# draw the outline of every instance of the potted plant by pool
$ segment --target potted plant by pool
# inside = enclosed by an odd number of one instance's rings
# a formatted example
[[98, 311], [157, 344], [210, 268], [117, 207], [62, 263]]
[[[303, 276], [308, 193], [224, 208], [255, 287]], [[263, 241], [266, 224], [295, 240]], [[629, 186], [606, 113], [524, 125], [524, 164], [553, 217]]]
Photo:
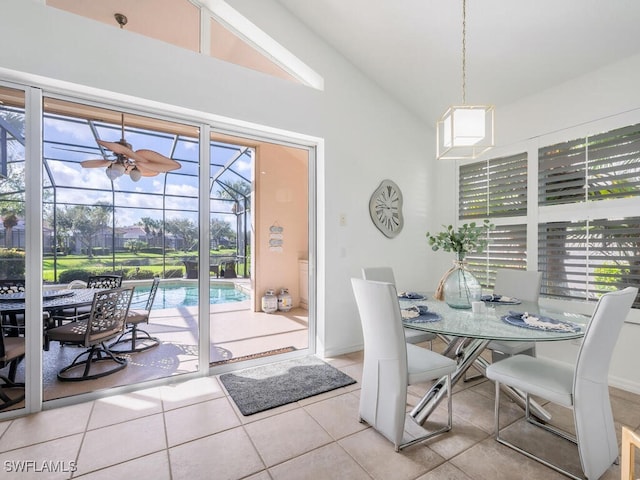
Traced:
[[433, 251], [442, 250], [455, 253], [456, 257], [451, 268], [444, 274], [440, 281], [435, 295], [435, 299], [444, 300], [451, 308], [470, 309], [473, 301], [479, 301], [481, 297], [481, 287], [478, 281], [469, 270], [465, 259], [466, 255], [475, 252], [481, 254], [489, 242], [488, 233], [495, 226], [485, 219], [482, 225], [478, 225], [474, 222], [464, 224], [456, 229], [452, 225], [444, 226], [445, 230], [433, 235], [427, 231], [427, 238]]

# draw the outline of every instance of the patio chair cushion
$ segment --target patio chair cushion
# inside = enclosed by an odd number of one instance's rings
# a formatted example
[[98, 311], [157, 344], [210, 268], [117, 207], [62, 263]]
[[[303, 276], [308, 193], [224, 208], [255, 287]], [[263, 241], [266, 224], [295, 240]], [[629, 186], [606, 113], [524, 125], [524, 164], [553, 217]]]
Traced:
[[3, 357], [0, 357], [0, 363], [3, 363], [24, 355], [25, 353], [25, 344], [24, 337], [8, 337], [4, 336], [4, 349], [5, 353]]

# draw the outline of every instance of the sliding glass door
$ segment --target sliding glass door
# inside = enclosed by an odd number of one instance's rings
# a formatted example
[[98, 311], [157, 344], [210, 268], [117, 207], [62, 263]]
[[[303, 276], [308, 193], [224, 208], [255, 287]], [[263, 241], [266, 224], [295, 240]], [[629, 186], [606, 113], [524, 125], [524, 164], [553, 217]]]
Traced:
[[[309, 256], [311, 249], [309, 218], [310, 150], [304, 148], [215, 133], [211, 135], [210, 184], [210, 281], [212, 292], [211, 319], [211, 367], [248, 360], [259, 362], [261, 358], [309, 349]], [[220, 292], [228, 292], [235, 297], [232, 301], [216, 301], [224, 296]]]
[[[45, 96], [43, 132], [43, 279], [47, 289], [71, 292], [68, 299], [76, 298], [75, 287], [84, 287], [92, 275], [114, 274], [126, 286], [135, 286], [132, 309], [145, 310], [153, 279], [159, 277], [160, 283], [149, 312], [149, 322], [138, 327], [159, 341], [158, 345], [140, 352], [126, 352], [121, 355], [129, 362], [121, 372], [92, 381], [77, 382], [71, 386], [59, 380], [57, 373], [72, 362], [82, 350], [57, 342], [46, 343], [43, 355], [44, 401], [48, 400], [197, 371], [199, 354], [198, 278], [191, 277], [191, 266], [198, 263], [198, 199], [199, 131], [197, 127], [118, 109], [86, 104]], [[53, 317], [47, 327], [55, 328], [77, 319], [68, 313], [90, 312], [90, 304], [55, 306], [45, 301], [44, 307]], [[126, 349], [119, 345], [118, 350], [137, 349], [145, 346], [130, 343]], [[141, 332], [137, 343], [144, 342]]]
[[26, 246], [27, 230], [25, 220], [26, 205], [25, 188], [26, 140], [25, 127], [25, 94], [23, 90], [8, 87], [0, 85], [0, 216], [2, 220], [0, 228], [0, 357], [5, 359], [0, 361], [0, 412], [16, 409], [24, 408], [25, 386], [26, 381], [24, 355], [26, 343], [25, 312], [26, 304], [25, 296], [27, 251]]

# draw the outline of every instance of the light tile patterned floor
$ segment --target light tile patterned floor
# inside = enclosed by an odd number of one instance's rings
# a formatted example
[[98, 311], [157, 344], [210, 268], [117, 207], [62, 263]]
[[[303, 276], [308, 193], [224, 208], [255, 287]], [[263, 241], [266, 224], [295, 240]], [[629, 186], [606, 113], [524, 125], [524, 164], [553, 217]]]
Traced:
[[[493, 406], [493, 385], [484, 379], [457, 385], [454, 391], [454, 427], [452, 432], [396, 453], [390, 443], [368, 426], [358, 422], [359, 384], [347, 387], [249, 417], [242, 416], [215, 376], [185, 382], [128, 393], [6, 421], [0, 423], [0, 478], [99, 479], [128, 478], [162, 480], [226, 479], [273, 480], [327, 479], [434, 480], [559, 479], [564, 477], [496, 443], [492, 436]], [[640, 397], [612, 388], [612, 402], [617, 429], [623, 424], [640, 429]], [[328, 361], [359, 381], [363, 355], [359, 352]], [[506, 425], [522, 417], [522, 411], [506, 400], [502, 417]], [[415, 402], [429, 385], [411, 386], [410, 404]], [[552, 415], [562, 424], [569, 424], [568, 412], [555, 409]], [[609, 480], [620, 479], [620, 467], [612, 466], [603, 478]], [[539, 441], [553, 451], [561, 440], [547, 439]], [[445, 410], [440, 406], [434, 414], [434, 421], [444, 420]]]

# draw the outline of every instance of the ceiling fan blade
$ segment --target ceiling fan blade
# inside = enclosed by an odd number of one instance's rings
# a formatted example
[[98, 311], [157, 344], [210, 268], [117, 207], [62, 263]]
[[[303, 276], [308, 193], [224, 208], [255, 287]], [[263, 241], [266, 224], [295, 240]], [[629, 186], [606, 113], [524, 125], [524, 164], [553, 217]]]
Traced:
[[107, 166], [113, 162], [110, 160], [99, 159], [95, 159], [93, 160], [89, 160], [81, 161], [80, 163], [83, 168], [98, 168], [100, 167]]
[[143, 177], [151, 177], [156, 176], [160, 173], [155, 171], [148, 169], [138, 164], [137, 163], [136, 167], [141, 173]]
[[128, 158], [135, 160], [140, 160], [144, 161], [144, 159], [140, 159], [134, 151], [127, 147], [117, 142], [109, 142], [101, 140], [97, 140], [98, 144], [118, 155], [122, 155]]
[[157, 152], [145, 149], [142, 149], [135, 152], [137, 156], [143, 159], [145, 168], [151, 169], [160, 172], [166, 172], [178, 169], [181, 167], [180, 163]]

